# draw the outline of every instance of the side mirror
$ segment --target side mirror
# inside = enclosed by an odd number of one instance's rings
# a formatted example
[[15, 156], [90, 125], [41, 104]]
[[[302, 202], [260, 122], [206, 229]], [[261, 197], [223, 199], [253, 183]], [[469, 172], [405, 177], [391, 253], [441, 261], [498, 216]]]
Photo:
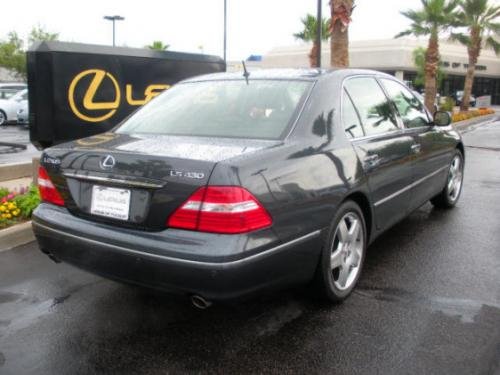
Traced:
[[451, 124], [452, 120], [451, 116], [449, 112], [441, 111], [436, 111], [434, 114], [434, 124], [437, 126], [447, 126]]

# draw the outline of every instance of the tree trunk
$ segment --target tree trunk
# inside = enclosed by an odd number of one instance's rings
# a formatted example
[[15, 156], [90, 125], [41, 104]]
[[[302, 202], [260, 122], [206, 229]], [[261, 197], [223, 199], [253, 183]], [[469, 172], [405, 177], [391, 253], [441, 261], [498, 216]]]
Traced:
[[470, 33], [471, 41], [470, 45], [468, 47], [468, 66], [465, 81], [463, 93], [462, 100], [460, 107], [460, 111], [468, 111], [469, 107], [470, 98], [473, 84], [475, 72], [475, 67], [480, 53], [481, 43], [481, 39], [479, 30], [477, 28], [473, 28]]
[[331, 26], [331, 31], [330, 50], [331, 54], [330, 63], [332, 67], [341, 68], [345, 68], [349, 67], [349, 46], [348, 23], [345, 19], [349, 20], [352, 10], [353, 4], [353, 0], [330, 0], [331, 18], [334, 22]]
[[315, 68], [313, 67], [318, 67], [317, 53], [320, 47], [316, 41], [313, 42], [313, 47], [312, 47], [310, 52], [308, 56], [310, 65], [310, 67]]
[[439, 60], [439, 49], [438, 38], [437, 33], [433, 32], [430, 37], [429, 40], [425, 58], [425, 105], [430, 112], [434, 114], [435, 110], [434, 106], [437, 90], [437, 79], [436, 79]]

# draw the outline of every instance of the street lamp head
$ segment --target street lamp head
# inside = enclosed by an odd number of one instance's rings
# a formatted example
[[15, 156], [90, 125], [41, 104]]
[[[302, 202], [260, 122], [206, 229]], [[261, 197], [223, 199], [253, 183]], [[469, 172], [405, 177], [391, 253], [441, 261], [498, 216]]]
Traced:
[[113, 15], [115, 16], [104, 16], [103, 18], [107, 20], [114, 21], [124, 20], [125, 18], [121, 16], [117, 15]]

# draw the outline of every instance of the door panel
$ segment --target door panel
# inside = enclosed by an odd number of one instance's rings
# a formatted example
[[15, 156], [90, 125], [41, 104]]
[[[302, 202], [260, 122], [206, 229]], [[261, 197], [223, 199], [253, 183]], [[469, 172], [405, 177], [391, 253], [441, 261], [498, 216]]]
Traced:
[[406, 129], [405, 134], [413, 136], [413, 143], [411, 147], [412, 188], [411, 193], [410, 210], [416, 209], [430, 198], [435, 195], [442, 189], [446, 172], [444, 166], [448, 164], [449, 152], [445, 146], [446, 141], [444, 133], [434, 126], [431, 119], [422, 102], [406, 87], [399, 82], [391, 79], [379, 79], [385, 89], [387, 94], [394, 104]]
[[377, 228], [381, 230], [387, 228], [406, 215], [409, 208], [411, 177], [410, 157], [413, 140], [412, 135], [405, 135], [399, 126], [399, 122], [393, 107], [374, 77], [357, 77], [348, 80], [344, 85], [346, 91], [344, 95], [352, 100], [362, 126], [364, 137], [356, 138], [351, 130], [357, 128], [353, 122], [353, 116], [345, 116], [344, 114], [349, 112], [344, 109], [349, 103], [343, 100], [343, 120], [346, 133], [352, 140], [353, 146], [367, 176], [371, 195], [371, 199], [374, 205], [375, 220]]
[[376, 225], [378, 229], [385, 229], [397, 222], [407, 214], [411, 195], [409, 187], [412, 181], [410, 162], [411, 145], [413, 144], [413, 137], [399, 133], [365, 140], [354, 141], [353, 145], [367, 175], [376, 219]]
[[444, 133], [433, 127], [428, 127], [421, 129], [416, 129], [410, 132], [414, 140], [414, 144], [419, 145], [418, 151], [413, 151], [412, 164], [413, 185], [410, 207], [411, 210], [418, 208], [428, 200], [440, 192], [444, 186], [451, 157], [452, 144]]

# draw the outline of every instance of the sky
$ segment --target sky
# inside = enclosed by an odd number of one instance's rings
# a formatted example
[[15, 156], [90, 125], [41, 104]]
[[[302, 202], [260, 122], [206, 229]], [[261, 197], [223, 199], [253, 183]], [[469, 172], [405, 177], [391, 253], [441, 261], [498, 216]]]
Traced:
[[[222, 56], [223, 52], [223, 0], [165, 0], [161, 1], [99, 0], [64, 0], [16, 0], [2, 2], [2, 20], [0, 24], [0, 39], [5, 39], [9, 31], [15, 30], [22, 38], [26, 38], [32, 27], [39, 25], [51, 32], [58, 32], [60, 40], [105, 45], [112, 44], [112, 23], [103, 19], [105, 15], [121, 15], [126, 19], [116, 23], [116, 45], [141, 48], [157, 39], [171, 46], [169, 50], [187, 52], [201, 52]], [[301, 19], [307, 12], [316, 14], [317, 0], [228, 0], [228, 60], [242, 60], [253, 54], [264, 54], [274, 47], [292, 45], [297, 42], [292, 34], [301, 30]], [[399, 12], [403, 10], [420, 7], [420, 0], [357, 0], [350, 31], [351, 40], [389, 39], [408, 26], [409, 22]], [[329, 16], [328, 0], [323, 0], [323, 14]]]

